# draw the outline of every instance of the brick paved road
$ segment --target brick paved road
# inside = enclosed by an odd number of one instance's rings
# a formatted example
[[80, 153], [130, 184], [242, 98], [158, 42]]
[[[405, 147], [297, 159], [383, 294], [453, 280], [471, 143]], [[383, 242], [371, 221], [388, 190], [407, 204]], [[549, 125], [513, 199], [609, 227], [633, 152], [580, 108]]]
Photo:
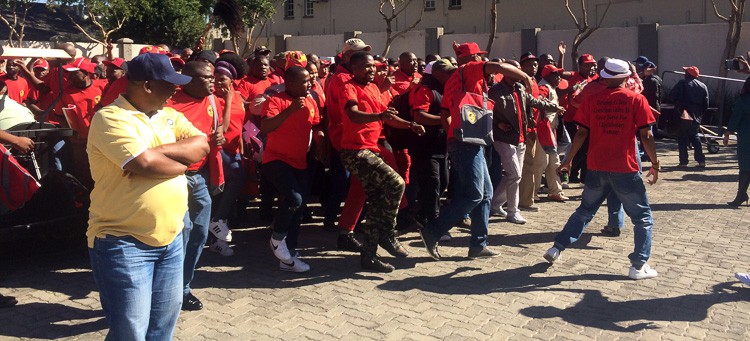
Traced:
[[[540, 203], [541, 212], [524, 214], [530, 223], [520, 226], [492, 219], [490, 242], [503, 256], [487, 260], [466, 260], [468, 233], [454, 230], [454, 240], [440, 248], [447, 261], [430, 262], [415, 233], [403, 237], [413, 256], [392, 262], [399, 270], [385, 275], [358, 272], [358, 256], [335, 251], [335, 235], [314, 224], [302, 230], [302, 253], [313, 269], [304, 275], [282, 273], [266, 245], [269, 231], [258, 226], [235, 230], [235, 256], [226, 258], [206, 252], [197, 275], [194, 292], [207, 306], [203, 311], [182, 313], [175, 337], [180, 340], [209, 339], [442, 339], [460, 340], [475, 339], [750, 339], [750, 290], [732, 278], [734, 271], [750, 271], [744, 246], [749, 238], [750, 208], [730, 209], [723, 204], [734, 197], [737, 168], [732, 149], [724, 149], [718, 154], [708, 156], [708, 167], [703, 170], [668, 167], [677, 163], [675, 145], [668, 142], [659, 144], [663, 167], [662, 179], [648, 190], [656, 220], [651, 265], [661, 273], [657, 279], [637, 282], [626, 277], [629, 264], [626, 256], [632, 248], [632, 230], [627, 229], [620, 238], [605, 238], [597, 232], [606, 221], [600, 212], [576, 248], [568, 250], [554, 267], [545, 266], [541, 257], [577, 203]], [[102, 339], [107, 329], [82, 244], [59, 238], [60, 232], [45, 231], [24, 239], [8, 242], [0, 258], [0, 293], [17, 296], [20, 302], [16, 308], [0, 310], [0, 338], [45, 338]], [[566, 191], [573, 197], [579, 197], [580, 189]]]

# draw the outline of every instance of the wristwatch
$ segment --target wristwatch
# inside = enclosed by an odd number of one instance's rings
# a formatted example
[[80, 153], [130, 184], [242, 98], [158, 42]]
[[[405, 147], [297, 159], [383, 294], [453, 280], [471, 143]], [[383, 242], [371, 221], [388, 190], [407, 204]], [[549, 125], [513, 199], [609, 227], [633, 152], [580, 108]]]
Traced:
[[651, 168], [657, 170], [655, 171], [660, 171], [660, 162], [658, 161], [654, 162], [652, 162]]

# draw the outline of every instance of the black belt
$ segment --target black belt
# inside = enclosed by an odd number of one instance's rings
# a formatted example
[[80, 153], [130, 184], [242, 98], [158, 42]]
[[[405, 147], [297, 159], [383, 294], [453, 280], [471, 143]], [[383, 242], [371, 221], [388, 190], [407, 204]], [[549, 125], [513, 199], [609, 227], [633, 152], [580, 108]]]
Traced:
[[184, 173], [188, 176], [193, 176], [199, 173], [199, 170], [189, 170]]

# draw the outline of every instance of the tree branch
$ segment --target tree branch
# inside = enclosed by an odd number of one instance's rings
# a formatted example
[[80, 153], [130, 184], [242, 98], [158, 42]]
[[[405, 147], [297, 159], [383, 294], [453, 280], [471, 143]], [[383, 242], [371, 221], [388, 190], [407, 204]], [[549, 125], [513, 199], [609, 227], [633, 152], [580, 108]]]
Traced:
[[[409, 0], [399, 11], [394, 13], [393, 16], [394, 18], [398, 16], [411, 4], [413, 0]], [[394, 12], [396, 7], [395, 2], [392, 0], [391, 1], [391, 3], [393, 7]], [[422, 6], [422, 9], [424, 9], [424, 6]]]
[[384, 12], [383, 8], [385, 4], [385, 0], [380, 0], [379, 12], [387, 22], [389, 20], [385, 13]]
[[423, 17], [424, 11], [424, 6], [422, 6], [422, 10], [421, 10], [419, 18], [410, 26], [407, 28], [398, 32], [394, 35], [393, 34], [392, 39], [402, 36], [407, 32], [415, 28], [421, 21]]
[[608, 11], [612, 4], [612, 1], [610, 0], [608, 3], [606, 8], [599, 21], [596, 26], [596, 30], [597, 29], [602, 26], [601, 25], [608, 12]]
[[585, 0], [580, 0], [582, 8], [583, 20], [584, 29], [589, 27], [588, 18], [588, 14], [585, 2]]
[[66, 11], [62, 10], [64, 13], [75, 27], [90, 40], [97, 43], [105, 45], [107, 44], [105, 44], [93, 37], [79, 24], [75, 21], [71, 15], [66, 12]]
[[574, 23], [579, 30], [581, 29], [578, 19], [575, 15], [570, 7], [569, 2], [569, 0], [565, 0], [565, 7], [572, 19], [573, 19]]
[[712, 6], [714, 10], [716, 16], [721, 20], [726, 21], [724, 22], [729, 22], [729, 18], [720, 14], [717, 7], [715, 0], [711, 0]]

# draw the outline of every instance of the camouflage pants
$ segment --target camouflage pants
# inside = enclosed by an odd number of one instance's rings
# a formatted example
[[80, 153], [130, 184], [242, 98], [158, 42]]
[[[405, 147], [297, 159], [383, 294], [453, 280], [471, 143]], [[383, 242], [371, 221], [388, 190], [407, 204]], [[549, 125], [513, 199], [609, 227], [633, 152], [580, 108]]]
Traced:
[[396, 218], [401, 200], [405, 187], [404, 181], [398, 173], [385, 163], [379, 155], [369, 150], [342, 150], [341, 155], [343, 163], [347, 170], [360, 181], [366, 194], [368, 206], [365, 219], [367, 223], [363, 224], [364, 242], [364, 253], [374, 256], [380, 238], [384, 238], [395, 233]]

